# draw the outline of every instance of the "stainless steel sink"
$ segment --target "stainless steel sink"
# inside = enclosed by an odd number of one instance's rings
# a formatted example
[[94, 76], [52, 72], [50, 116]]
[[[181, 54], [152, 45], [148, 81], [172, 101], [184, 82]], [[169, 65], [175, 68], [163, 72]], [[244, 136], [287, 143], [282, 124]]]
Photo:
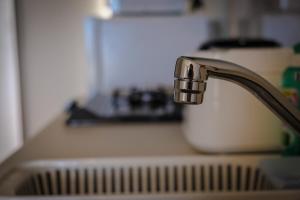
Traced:
[[133, 197], [142, 196], [150, 196], [164, 197], [170, 195], [180, 195], [189, 196], [197, 194], [229, 194], [273, 191], [271, 185], [262, 173], [258, 167], [258, 162], [263, 158], [251, 156], [194, 156], [192, 157], [174, 157], [142, 158], [100, 159], [68, 160], [55, 160], [35, 161], [24, 163], [12, 170], [0, 179], [0, 196], [23, 197], [41, 197], [43, 196], [57, 198], [70, 196], [74, 197], [79, 196], [96, 196], [100, 197], [127, 196]]

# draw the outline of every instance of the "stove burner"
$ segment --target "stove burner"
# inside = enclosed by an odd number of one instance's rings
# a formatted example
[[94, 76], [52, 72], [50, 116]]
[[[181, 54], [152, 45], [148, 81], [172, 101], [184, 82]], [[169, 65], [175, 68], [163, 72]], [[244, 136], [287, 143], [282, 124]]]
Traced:
[[163, 87], [159, 87], [155, 89], [139, 89], [134, 87], [128, 90], [120, 89], [115, 89], [111, 94], [111, 96], [107, 96], [100, 94], [97, 95], [90, 100], [85, 107], [81, 108], [77, 105], [77, 108], [70, 112], [70, 116], [66, 123], [70, 125], [74, 124], [76, 125], [80, 124], [106, 122], [152, 122], [175, 121], [181, 121], [182, 117], [182, 105], [173, 103], [172, 92]]
[[132, 110], [135, 110], [141, 108], [145, 102], [144, 101], [143, 99], [144, 93], [135, 88], [132, 88], [130, 92], [130, 93], [127, 98], [128, 102], [129, 105]]
[[150, 91], [150, 95], [151, 97], [149, 103], [150, 108], [153, 110], [160, 109], [158, 108], [164, 109], [166, 107], [168, 99], [168, 96], [165, 90], [163, 89], [165, 88], [160, 88], [156, 91]]
[[151, 110], [164, 109], [170, 99], [169, 96], [170, 96], [167, 92], [163, 87], [161, 87], [156, 90], [139, 90], [136, 88], [131, 88], [128, 94], [124, 93], [123, 92], [123, 95], [119, 89], [114, 90], [112, 94], [112, 105], [116, 111], [119, 109], [122, 103], [127, 102], [131, 110], [135, 110], [143, 108], [147, 108]]

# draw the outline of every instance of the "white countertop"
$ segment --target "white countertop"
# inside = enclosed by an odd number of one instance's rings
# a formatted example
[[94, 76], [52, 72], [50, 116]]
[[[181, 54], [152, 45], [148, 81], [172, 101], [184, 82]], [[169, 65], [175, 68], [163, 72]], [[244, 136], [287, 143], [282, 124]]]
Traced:
[[24, 161], [32, 160], [47, 159], [80, 158], [120, 157], [137, 156], [153, 156], [176, 155], [191, 155], [197, 153], [185, 140], [181, 130], [180, 124], [176, 123], [140, 123], [134, 124], [130, 123], [124, 124], [106, 124], [94, 126], [80, 127], [69, 127], [65, 125], [66, 115], [61, 115], [39, 134], [31, 140], [25, 143], [25, 145], [6, 160], [0, 166], [0, 176], [9, 168], [15, 166]]

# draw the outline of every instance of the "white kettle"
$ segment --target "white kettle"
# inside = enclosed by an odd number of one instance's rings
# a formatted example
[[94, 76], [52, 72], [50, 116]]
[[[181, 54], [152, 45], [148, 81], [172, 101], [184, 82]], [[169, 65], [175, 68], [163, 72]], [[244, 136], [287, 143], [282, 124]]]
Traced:
[[[185, 136], [190, 144], [201, 152], [218, 153], [264, 152], [277, 151], [283, 149], [283, 144], [281, 122], [275, 115], [252, 95], [248, 91], [233, 83], [221, 80], [212, 79], [208, 79], [207, 89], [204, 98], [203, 104], [195, 106], [186, 106], [185, 115], [185, 119], [183, 125], [183, 131]], [[262, 76], [277, 87], [280, 87], [281, 77], [284, 69], [288, 66], [293, 55], [292, 49], [284, 48], [263, 48], [255, 49], [239, 49], [217, 50], [203, 51], [192, 54], [192, 56], [219, 59], [232, 62], [246, 67]]]

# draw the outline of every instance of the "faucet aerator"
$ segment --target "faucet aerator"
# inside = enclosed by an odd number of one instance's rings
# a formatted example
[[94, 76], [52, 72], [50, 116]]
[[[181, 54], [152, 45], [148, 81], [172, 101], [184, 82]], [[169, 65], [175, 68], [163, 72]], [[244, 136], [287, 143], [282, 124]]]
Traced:
[[203, 66], [197, 63], [192, 60], [185, 57], [180, 57], [177, 61], [174, 75], [175, 79], [174, 84], [174, 101], [178, 103], [189, 104], [200, 104], [203, 102], [203, 98], [206, 87], [206, 82], [205, 82], [207, 78], [205, 66]]
[[200, 104], [203, 102], [203, 98], [206, 85], [206, 83], [204, 82], [194, 81], [190, 79], [176, 79], [174, 82], [174, 100], [176, 103], [193, 104]]

